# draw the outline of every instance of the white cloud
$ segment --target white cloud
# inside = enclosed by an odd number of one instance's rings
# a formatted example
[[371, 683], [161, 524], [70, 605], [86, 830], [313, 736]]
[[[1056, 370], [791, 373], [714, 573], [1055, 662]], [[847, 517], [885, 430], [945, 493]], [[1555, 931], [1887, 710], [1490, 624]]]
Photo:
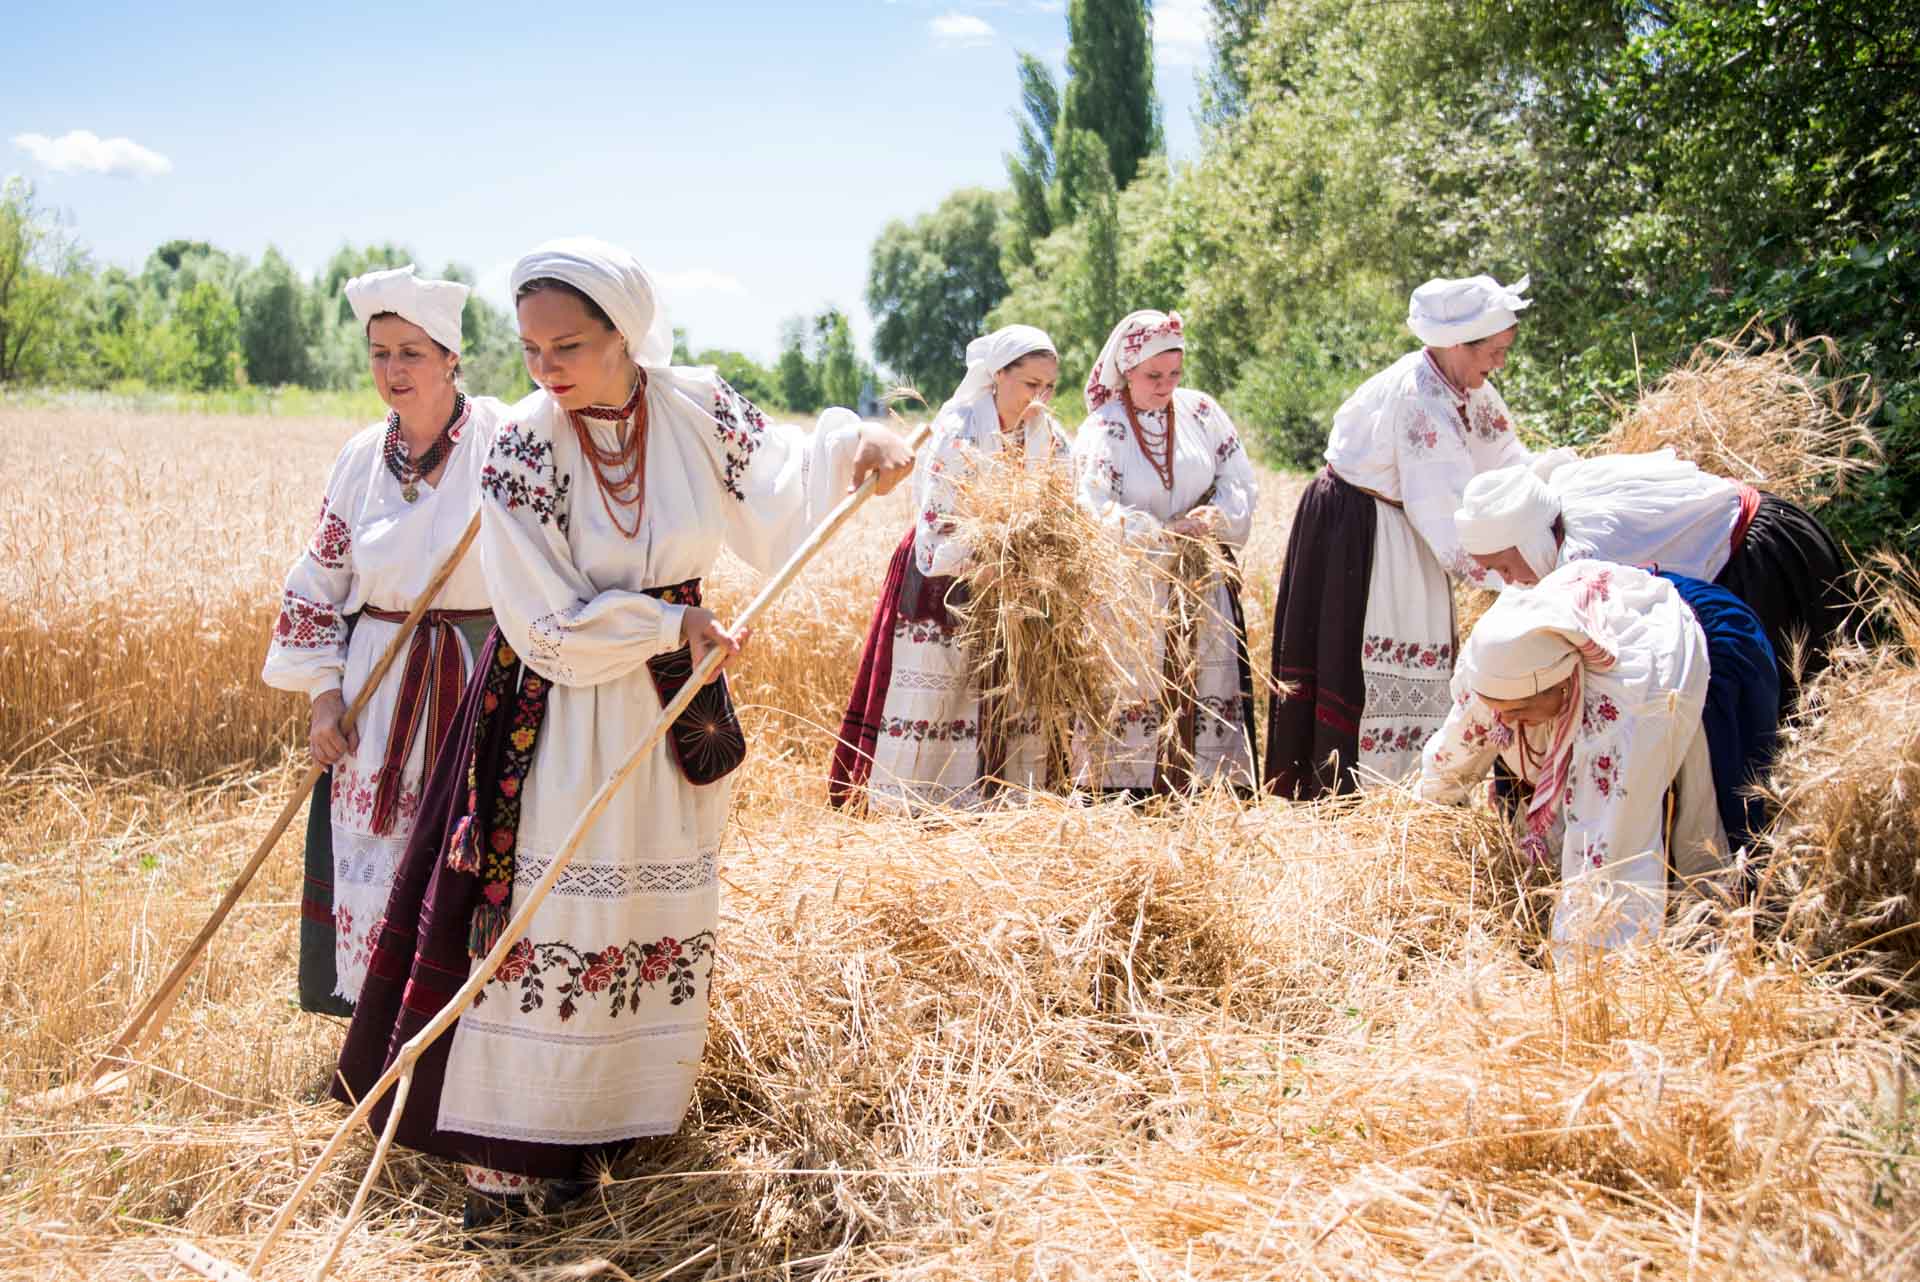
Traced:
[[1207, 62], [1209, 55], [1208, 43], [1211, 33], [1211, 18], [1205, 0], [1159, 0], [1153, 7], [1154, 35], [1157, 61], [1171, 65], [1186, 66], [1201, 66]]
[[995, 31], [992, 26], [977, 16], [956, 11], [950, 11], [933, 19], [930, 26], [936, 39], [945, 44], [962, 47], [973, 47], [988, 44], [995, 38]]
[[62, 173], [91, 173], [117, 177], [148, 178], [166, 174], [173, 169], [168, 158], [123, 137], [104, 140], [88, 130], [74, 130], [56, 139], [37, 133], [15, 134], [13, 142], [47, 168]]
[[679, 272], [665, 272], [657, 276], [658, 283], [671, 295], [702, 293], [744, 296], [748, 291], [737, 277], [726, 273], [697, 268]]

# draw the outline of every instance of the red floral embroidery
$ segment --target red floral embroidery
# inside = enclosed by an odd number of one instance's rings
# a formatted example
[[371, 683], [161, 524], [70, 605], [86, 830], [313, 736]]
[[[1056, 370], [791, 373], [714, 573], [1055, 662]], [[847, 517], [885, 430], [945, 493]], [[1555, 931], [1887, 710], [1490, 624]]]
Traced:
[[976, 739], [978, 735], [977, 724], [965, 720], [939, 721], [915, 720], [888, 716], [882, 722], [881, 733], [888, 738], [907, 739], [917, 742], [956, 742]]
[[1157, 325], [1133, 329], [1122, 335], [1119, 365], [1124, 369], [1136, 363], [1136, 357], [1149, 343], [1161, 337], [1182, 335], [1182, 323], [1179, 317], [1170, 315], [1167, 320]]
[[274, 635], [276, 644], [288, 649], [330, 650], [345, 645], [346, 629], [336, 609], [330, 604], [309, 599], [289, 590], [283, 594], [283, 606], [275, 625]]
[[1398, 640], [1387, 636], [1368, 634], [1363, 639], [1362, 660], [1404, 667], [1435, 671], [1450, 670], [1453, 660], [1453, 648], [1451, 643], [1427, 643]]
[[1428, 727], [1417, 725], [1396, 727], [1363, 728], [1357, 745], [1362, 752], [1404, 752], [1420, 750], [1431, 733]]
[[1582, 723], [1584, 730], [1589, 733], [1600, 733], [1619, 719], [1619, 709], [1607, 695], [1589, 696], [1584, 702]]
[[344, 567], [351, 545], [351, 533], [346, 521], [337, 514], [330, 511], [324, 499], [319, 517], [309, 545], [309, 553], [318, 564], [327, 569], [336, 570]]
[[[663, 983], [671, 1005], [681, 1005], [698, 995], [701, 983], [710, 979], [714, 942], [713, 932], [705, 930], [683, 941], [669, 936], [646, 944], [635, 940], [590, 952], [563, 941], [533, 943], [522, 939], [509, 953], [490, 983], [519, 988], [519, 1010], [526, 1014], [545, 1005], [549, 975], [558, 972], [554, 994], [561, 999], [556, 1012], [563, 1023], [577, 1014], [581, 999], [606, 1000], [609, 1019], [627, 1011], [638, 1011], [644, 996]], [[705, 973], [696, 973], [696, 965], [709, 962]], [[485, 1001], [484, 991], [475, 1002]]]
[[1593, 785], [1602, 797], [1613, 799], [1624, 797], [1624, 790], [1620, 786], [1619, 758], [1611, 753], [1602, 753], [1593, 758], [1590, 770]]

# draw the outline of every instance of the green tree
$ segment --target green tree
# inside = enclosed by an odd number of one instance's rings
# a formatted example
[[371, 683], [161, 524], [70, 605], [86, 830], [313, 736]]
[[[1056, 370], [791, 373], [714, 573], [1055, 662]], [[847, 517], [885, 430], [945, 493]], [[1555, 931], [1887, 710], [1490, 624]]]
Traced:
[[807, 353], [807, 323], [804, 317], [791, 317], [781, 324], [781, 353], [776, 369], [780, 398], [788, 408], [801, 413], [810, 413], [818, 409], [822, 403], [815, 371]]
[[210, 390], [232, 386], [239, 357], [240, 314], [231, 295], [212, 280], [197, 280], [176, 299], [172, 313], [180, 335], [185, 342], [187, 357], [179, 371], [188, 385], [198, 390]]
[[[345, 243], [334, 253], [321, 273], [315, 287], [324, 308], [338, 322], [353, 323], [354, 316], [344, 290], [346, 281], [369, 272], [400, 267], [418, 260], [409, 249], [391, 242], [357, 247]], [[464, 283], [473, 284], [470, 273], [457, 277]]]
[[1163, 148], [1160, 112], [1153, 84], [1152, 20], [1148, 0], [1070, 0], [1068, 7], [1067, 79], [1059, 117], [1060, 131], [1086, 129], [1098, 135], [1106, 146], [1109, 172], [1118, 188], [1132, 182], [1142, 158]]
[[78, 301], [89, 274], [85, 255], [74, 238], [55, 216], [39, 207], [32, 184], [13, 177], [0, 186], [0, 384], [53, 374], [76, 318]]
[[285, 259], [271, 246], [260, 263], [242, 279], [239, 292], [240, 340], [249, 382], [261, 385], [313, 385], [317, 380], [312, 350], [320, 336], [321, 304]]
[[813, 322], [818, 361], [818, 383], [822, 404], [849, 407], [857, 406], [863, 386], [867, 381], [867, 372], [859, 358], [847, 317], [836, 308], [830, 307], [816, 317]]
[[934, 400], [963, 376], [965, 345], [981, 332], [988, 312], [1007, 294], [1008, 284], [1001, 267], [1000, 224], [1008, 199], [1005, 194], [972, 187], [949, 194], [935, 210], [908, 223], [893, 220], [882, 231], [871, 251], [866, 303], [878, 322], [873, 340], [876, 356]]
[[766, 368], [746, 354], [726, 349], [703, 349], [693, 359], [694, 364], [712, 366], [721, 377], [749, 400], [763, 408], [790, 408], [781, 389], [777, 372]]
[[1016, 152], [1003, 156], [1012, 192], [1007, 249], [1014, 263], [1031, 266], [1033, 259], [1033, 246], [1053, 232], [1054, 142], [1060, 119], [1060, 91], [1052, 70], [1036, 56], [1022, 52], [1017, 54], [1022, 106], [1014, 115], [1017, 126]]
[[1209, 46], [1210, 64], [1203, 73], [1200, 92], [1202, 117], [1207, 123], [1217, 125], [1240, 116], [1245, 110], [1250, 83], [1247, 61], [1247, 51], [1258, 32], [1270, 0], [1207, 0], [1210, 22]]

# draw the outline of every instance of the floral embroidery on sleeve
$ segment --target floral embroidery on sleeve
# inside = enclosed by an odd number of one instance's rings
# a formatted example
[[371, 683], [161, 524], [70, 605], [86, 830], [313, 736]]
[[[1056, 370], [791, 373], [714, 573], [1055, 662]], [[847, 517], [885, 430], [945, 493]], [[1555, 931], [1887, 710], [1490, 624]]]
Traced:
[[766, 432], [767, 424], [763, 414], [722, 379], [716, 376], [714, 404], [712, 414], [725, 457], [722, 485], [736, 501], [745, 502], [745, 495], [741, 482]]
[[320, 566], [333, 571], [344, 568], [351, 545], [351, 533], [346, 521], [331, 510], [327, 502], [323, 500], [319, 518], [309, 544], [309, 553]]
[[552, 524], [564, 535], [569, 529], [568, 498], [571, 477], [558, 473], [551, 442], [538, 440], [517, 424], [510, 424], [499, 430], [479, 480], [481, 491], [509, 512], [522, 508], [529, 510], [542, 526]]
[[347, 638], [345, 627], [337, 611], [331, 604], [306, 598], [290, 590], [283, 593], [283, 605], [275, 626], [274, 635], [277, 644], [289, 649], [329, 650], [344, 646]]
[[1470, 430], [1483, 441], [1491, 443], [1503, 436], [1512, 434], [1511, 424], [1489, 396], [1471, 398], [1468, 410], [1468, 422]]

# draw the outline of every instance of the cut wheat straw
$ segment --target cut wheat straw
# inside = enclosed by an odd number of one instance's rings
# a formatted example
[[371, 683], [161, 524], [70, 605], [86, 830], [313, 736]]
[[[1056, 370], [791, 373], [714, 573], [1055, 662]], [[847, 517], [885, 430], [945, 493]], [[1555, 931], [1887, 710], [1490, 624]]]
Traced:
[[1878, 465], [1880, 446], [1867, 426], [1880, 402], [1866, 375], [1842, 376], [1837, 345], [1824, 336], [1795, 341], [1790, 332], [1778, 336], [1757, 324], [1730, 339], [1716, 339], [1698, 346], [1685, 362], [1661, 379], [1618, 423], [1600, 449], [1607, 453], [1647, 452], [1668, 446], [1703, 469], [1771, 491], [1804, 505], [1816, 504], [1842, 489], [1849, 477]]
[[1118, 539], [1076, 501], [1069, 473], [1063, 467], [1029, 471], [1020, 461], [1010, 466], [988, 457], [956, 482], [955, 533], [970, 550], [970, 563], [960, 577], [967, 593], [951, 604], [959, 626], [956, 641], [968, 656], [983, 698], [1002, 701], [1012, 719], [1037, 726], [1050, 761], [1066, 762], [1079, 727], [1106, 724], [1120, 688], [1152, 656], [1155, 618], [1151, 582], [1144, 572], [1146, 559]]
[[1801, 709], [1787, 730], [1766, 794], [1780, 815], [1765, 838], [1771, 881], [1784, 935], [1815, 961], [1911, 1000], [1920, 997], [1920, 602], [1912, 593], [1913, 567], [1884, 558], [1862, 573], [1864, 606], [1881, 643], [1850, 641], [1834, 648], [1831, 666], [1806, 686]]

